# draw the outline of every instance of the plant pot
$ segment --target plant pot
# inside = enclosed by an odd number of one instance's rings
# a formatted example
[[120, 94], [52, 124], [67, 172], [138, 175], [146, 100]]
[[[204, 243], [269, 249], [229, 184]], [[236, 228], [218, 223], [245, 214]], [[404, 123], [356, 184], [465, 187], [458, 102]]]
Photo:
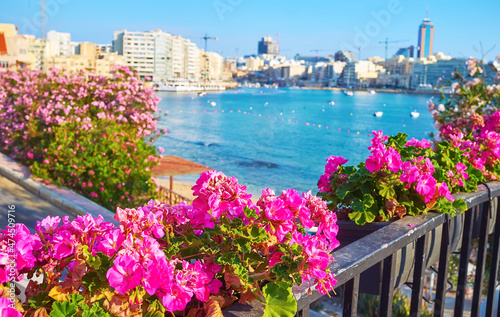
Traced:
[[[339, 249], [382, 228], [398, 220], [393, 220], [389, 222], [370, 223], [362, 226], [357, 225], [351, 221], [338, 221], [339, 231], [337, 237], [340, 243]], [[411, 277], [413, 270], [413, 263], [415, 247], [415, 243], [413, 242], [399, 250], [395, 254], [396, 261], [395, 268], [395, 282], [394, 289], [404, 283]], [[359, 287], [360, 292], [365, 293], [378, 295], [381, 291], [382, 271], [383, 268], [381, 263], [377, 263], [369, 269], [363, 272], [360, 276], [360, 282]]]
[[[483, 209], [483, 204], [479, 204], [479, 212], [475, 213], [474, 217], [473, 218], [473, 224], [474, 222], [473, 229], [472, 238], [474, 239], [479, 238], [481, 221], [484, 208]], [[498, 197], [494, 197], [492, 201], [490, 217], [488, 234], [492, 234], [494, 230], [494, 226], [497, 214], [498, 202]]]

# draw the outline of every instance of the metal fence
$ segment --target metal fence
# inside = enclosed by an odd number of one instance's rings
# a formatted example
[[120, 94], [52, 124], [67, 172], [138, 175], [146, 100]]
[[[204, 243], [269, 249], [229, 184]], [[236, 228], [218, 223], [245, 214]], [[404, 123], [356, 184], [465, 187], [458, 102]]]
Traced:
[[184, 201], [189, 205], [192, 204], [192, 200], [185, 197], [170, 190], [170, 189], [160, 186], [158, 186], [158, 193], [159, 195], [158, 200], [164, 203], [166, 203], [172, 205], [176, 205]]
[[[332, 265], [332, 270], [338, 280], [337, 289], [343, 287], [343, 316], [357, 316], [357, 306], [360, 287], [365, 283], [363, 274], [375, 266], [381, 266], [379, 315], [384, 316], [391, 316], [392, 310], [394, 289], [397, 285], [396, 281], [398, 253], [411, 245], [414, 253], [411, 278], [400, 282], [409, 282], [411, 286], [411, 301], [410, 316], [420, 316], [422, 304], [425, 270], [429, 265], [429, 249], [437, 250], [439, 264], [437, 271], [437, 286], [433, 300], [434, 308], [434, 316], [444, 316], [446, 291], [449, 286], [448, 266], [450, 255], [455, 247], [459, 252], [460, 261], [454, 311], [454, 316], [464, 316], [465, 293], [472, 239], [479, 238], [476, 267], [473, 286], [472, 302], [470, 316], [479, 316], [479, 309], [486, 290], [486, 316], [493, 316], [495, 293], [497, 285], [500, 235], [500, 223], [497, 219], [498, 204], [492, 204], [496, 197], [500, 196], [500, 182], [488, 183], [476, 193], [458, 194], [454, 197], [465, 199], [469, 210], [453, 218], [441, 213], [431, 212], [426, 215], [402, 218], [332, 253], [335, 259]], [[310, 295], [301, 296], [298, 301], [298, 316], [309, 316], [309, 306], [323, 295], [315, 291]], [[487, 289], [482, 289], [485, 270], [487, 248], [490, 248], [491, 256]], [[493, 243], [488, 244], [488, 239], [491, 234], [493, 238]]]

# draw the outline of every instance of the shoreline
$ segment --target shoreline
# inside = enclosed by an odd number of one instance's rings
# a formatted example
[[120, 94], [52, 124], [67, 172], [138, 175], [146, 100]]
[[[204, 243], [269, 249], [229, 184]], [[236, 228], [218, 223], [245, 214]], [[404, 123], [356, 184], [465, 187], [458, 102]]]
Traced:
[[351, 89], [336, 87], [300, 87], [297, 89], [310, 90], [323, 90], [340, 91], [349, 90], [355, 92], [364, 92], [368, 93], [369, 90], [373, 90], [377, 93], [386, 93], [398, 94], [421, 95], [439, 95], [443, 92], [439, 91], [420, 91], [416, 90], [396, 89], [373, 88], [367, 89]]

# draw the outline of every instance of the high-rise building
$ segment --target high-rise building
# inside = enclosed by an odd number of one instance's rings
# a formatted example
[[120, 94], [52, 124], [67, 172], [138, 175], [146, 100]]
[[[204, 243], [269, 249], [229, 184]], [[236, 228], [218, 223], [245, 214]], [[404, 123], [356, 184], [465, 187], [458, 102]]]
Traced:
[[432, 55], [433, 47], [434, 26], [427, 17], [423, 21], [419, 28], [418, 35], [417, 54], [417, 58], [420, 58]]
[[403, 56], [406, 58], [413, 58], [414, 56], [414, 47], [412, 44], [412, 46], [401, 48], [396, 52], [394, 56], [402, 55]]
[[273, 40], [271, 36], [269, 36], [262, 38], [262, 39], [258, 44], [258, 54], [279, 55], [279, 44]]
[[155, 80], [187, 80], [194, 81], [198, 80], [200, 76], [199, 61], [199, 50], [194, 43], [187, 39], [164, 32], [160, 30], [143, 32], [133, 32], [122, 30], [114, 33], [113, 47], [112, 50], [117, 53], [124, 56], [126, 65], [139, 72], [139, 76], [148, 76]]
[[345, 62], [354, 62], [355, 60], [355, 58], [353, 52], [344, 50], [342, 51], [337, 51], [334, 56], [334, 60], [336, 61]]
[[71, 37], [70, 33], [57, 32], [53, 30], [47, 33], [47, 39], [50, 43], [50, 47], [49, 56], [68, 56], [72, 55]]

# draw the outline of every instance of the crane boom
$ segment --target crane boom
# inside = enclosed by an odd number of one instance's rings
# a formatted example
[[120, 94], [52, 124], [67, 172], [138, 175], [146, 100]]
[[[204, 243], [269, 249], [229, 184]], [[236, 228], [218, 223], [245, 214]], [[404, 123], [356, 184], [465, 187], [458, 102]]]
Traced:
[[389, 40], [387, 37], [385, 41], [381, 41], [378, 43], [383, 44], [385, 44], [385, 58], [387, 61], [387, 56], [388, 44], [391, 43], [395, 43], [409, 41], [407, 40], [401, 40], [389, 41]]

